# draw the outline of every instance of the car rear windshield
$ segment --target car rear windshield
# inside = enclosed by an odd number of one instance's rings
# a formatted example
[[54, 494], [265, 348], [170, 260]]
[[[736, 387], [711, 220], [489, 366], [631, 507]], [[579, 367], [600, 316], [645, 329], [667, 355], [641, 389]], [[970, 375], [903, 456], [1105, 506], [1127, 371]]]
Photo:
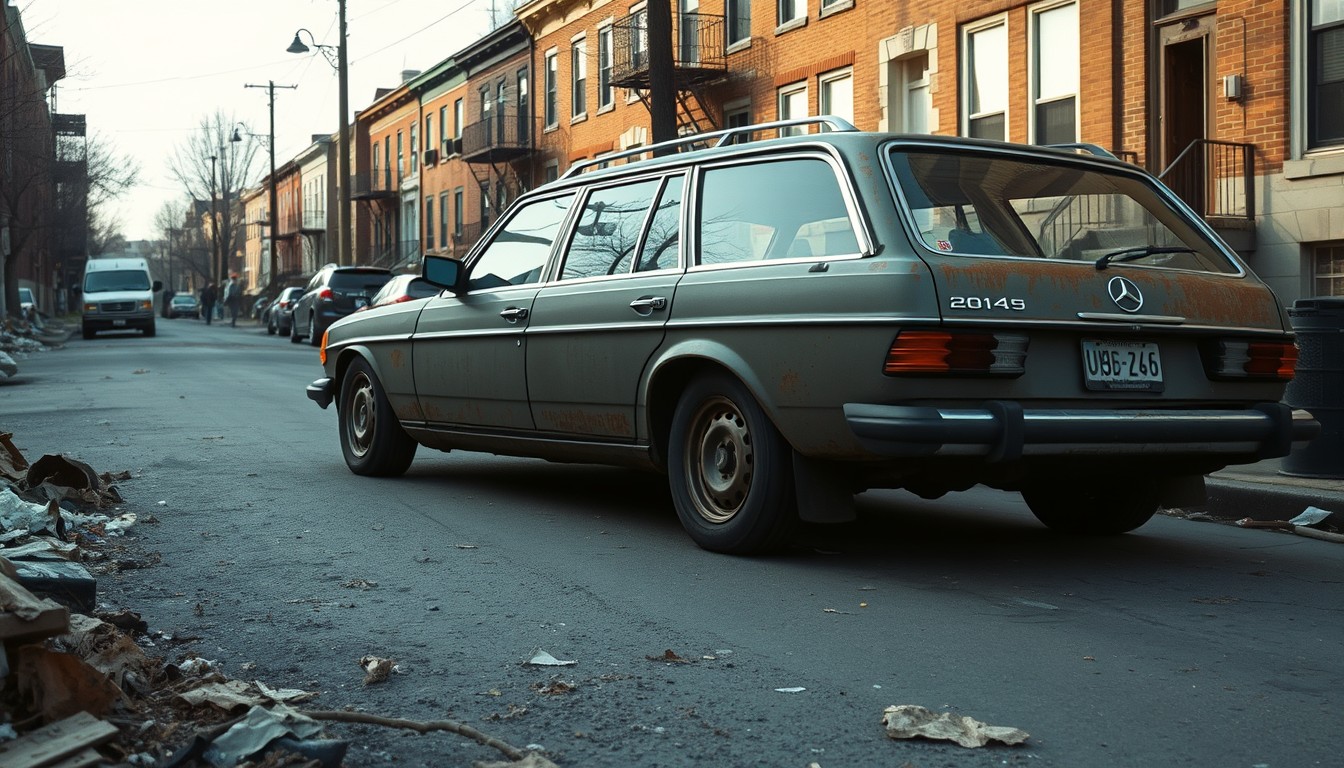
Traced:
[[86, 273], [84, 291], [89, 292], [150, 290], [149, 275], [144, 270], [107, 270]]
[[1186, 213], [1176, 207], [1140, 176], [1086, 166], [1004, 155], [902, 148], [896, 147], [889, 154], [892, 171], [921, 242], [932, 251], [969, 255], [1002, 256], [1097, 262], [1109, 254], [1111, 263], [1127, 261], [1140, 266], [1227, 273], [1238, 273], [1238, 267], [1197, 230]]
[[371, 295], [392, 278], [391, 273], [383, 272], [344, 271], [332, 273], [329, 285], [333, 290], [348, 293], [362, 292]]

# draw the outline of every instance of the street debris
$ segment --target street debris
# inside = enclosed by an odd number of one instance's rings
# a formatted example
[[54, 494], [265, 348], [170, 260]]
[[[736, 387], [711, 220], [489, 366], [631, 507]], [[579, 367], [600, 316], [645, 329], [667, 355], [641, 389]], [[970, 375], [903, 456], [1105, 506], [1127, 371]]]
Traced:
[[777, 692], [786, 693], [799, 693], [808, 690], [804, 687], [800, 686], [795, 686], [793, 687], [786, 687], [773, 689]]
[[360, 658], [358, 663], [366, 672], [363, 682], [365, 686], [382, 682], [386, 680], [392, 672], [399, 670], [393, 660], [369, 655]]
[[562, 660], [558, 659], [545, 650], [537, 649], [529, 660], [524, 664], [534, 666], [570, 666], [578, 664], [578, 660]]
[[692, 663], [693, 660], [687, 659], [680, 656], [671, 649], [667, 649], [662, 654], [646, 656], [646, 660], [671, 663]]
[[1008, 745], [1021, 744], [1029, 738], [1029, 733], [1016, 728], [988, 725], [969, 717], [948, 712], [936, 713], [920, 705], [894, 705], [886, 708], [882, 721], [887, 730], [888, 738], [897, 739], [922, 738], [953, 741], [963, 747], [974, 748], [983, 747], [993, 740]]
[[1239, 527], [1278, 530], [1316, 539], [1336, 543], [1344, 543], [1344, 534], [1328, 531], [1313, 527], [1323, 523], [1333, 512], [1309, 505], [1302, 513], [1287, 521], [1267, 521], [1244, 518], [1238, 520], [1233, 523]]
[[74, 332], [74, 328], [61, 321], [45, 318], [34, 313], [26, 319], [4, 318], [0, 325], [0, 380], [18, 376], [20, 368], [19, 362], [29, 354], [42, 352], [50, 348], [60, 347]]

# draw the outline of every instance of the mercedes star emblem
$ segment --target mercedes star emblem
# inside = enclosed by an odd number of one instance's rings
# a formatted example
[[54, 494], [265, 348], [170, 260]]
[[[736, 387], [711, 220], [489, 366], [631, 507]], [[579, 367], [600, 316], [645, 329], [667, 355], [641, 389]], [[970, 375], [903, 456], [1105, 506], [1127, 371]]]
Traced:
[[1108, 294], [1112, 300], [1118, 307], [1126, 312], [1133, 313], [1142, 308], [1144, 299], [1141, 292], [1135, 283], [1124, 277], [1117, 276], [1110, 279], [1107, 285]]

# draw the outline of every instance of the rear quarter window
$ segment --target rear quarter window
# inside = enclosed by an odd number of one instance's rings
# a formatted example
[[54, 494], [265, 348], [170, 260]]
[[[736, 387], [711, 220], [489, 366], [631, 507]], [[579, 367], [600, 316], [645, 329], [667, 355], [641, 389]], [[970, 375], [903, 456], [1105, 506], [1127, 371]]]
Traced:
[[858, 254], [859, 247], [835, 168], [822, 158], [809, 157], [761, 161], [710, 168], [702, 175], [699, 199], [700, 238], [699, 263], [705, 265], [727, 264], [772, 259], [804, 258]]

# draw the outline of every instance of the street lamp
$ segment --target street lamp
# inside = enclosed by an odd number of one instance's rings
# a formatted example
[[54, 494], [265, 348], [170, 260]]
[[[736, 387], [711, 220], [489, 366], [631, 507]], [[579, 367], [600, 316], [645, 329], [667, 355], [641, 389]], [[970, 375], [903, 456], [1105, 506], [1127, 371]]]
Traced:
[[310, 31], [302, 28], [296, 31], [294, 38], [287, 51], [291, 53], [306, 53], [311, 49], [301, 41], [301, 33], [307, 33], [312, 45], [317, 48], [337, 71], [338, 79], [340, 117], [338, 125], [338, 182], [339, 200], [337, 244], [340, 265], [352, 265], [351, 248], [350, 148], [348, 118], [348, 75], [346, 34], [346, 0], [338, 0], [338, 43], [335, 47], [333, 61], [333, 46], [318, 44]]

